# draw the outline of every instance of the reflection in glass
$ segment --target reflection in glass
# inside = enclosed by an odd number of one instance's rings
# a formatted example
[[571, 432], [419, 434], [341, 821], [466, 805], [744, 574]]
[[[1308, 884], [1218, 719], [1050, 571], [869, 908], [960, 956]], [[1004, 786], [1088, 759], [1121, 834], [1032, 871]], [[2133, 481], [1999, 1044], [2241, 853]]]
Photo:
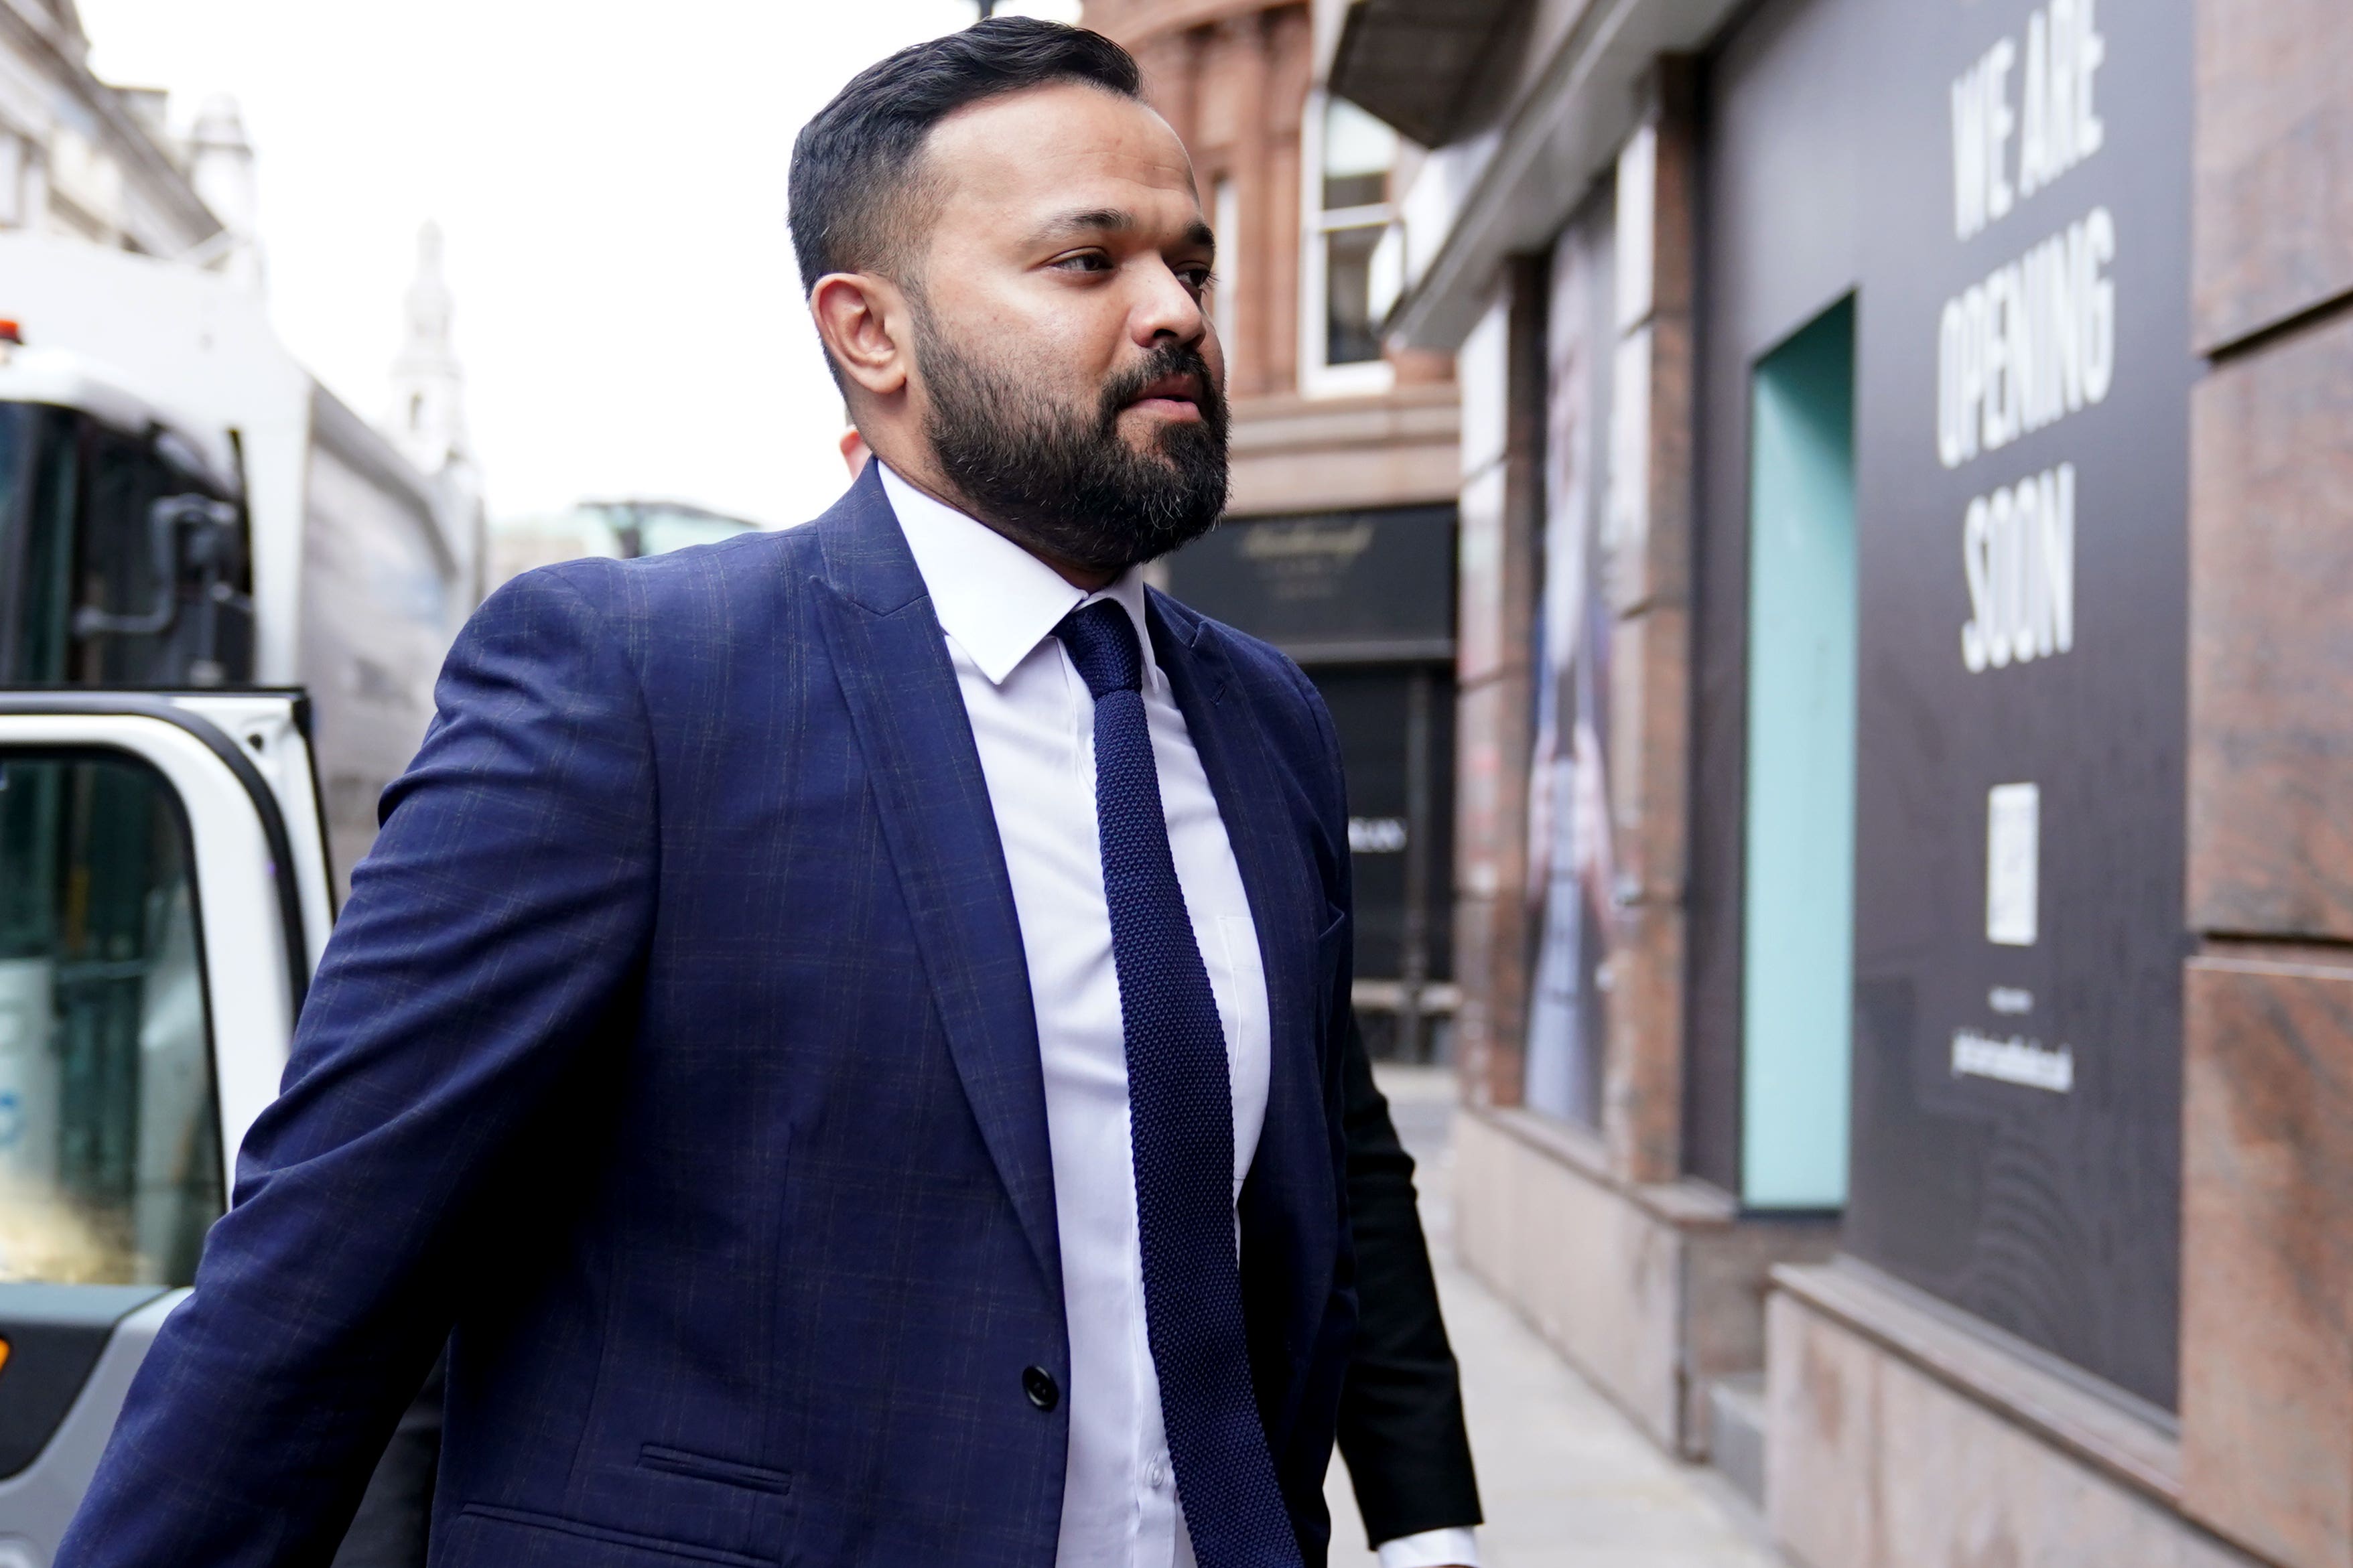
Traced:
[[[1397, 216], [1390, 205], [1400, 145], [1395, 131], [1356, 106], [1339, 99], [1323, 100], [1316, 116], [1321, 125], [1310, 154], [1319, 164], [1320, 179], [1309, 188], [1308, 232], [1303, 240], [1303, 353], [1310, 383], [1317, 373], [1345, 366], [1378, 366], [1385, 361], [1375, 305], [1376, 254]], [[1358, 372], [1322, 384], [1326, 390], [1372, 390], [1382, 384], [1377, 369], [1370, 383]], [[1381, 303], [1385, 311], [1396, 290], [1385, 289]]]
[[[0, 685], [208, 686], [249, 681], [254, 671], [249, 557], [242, 525], [200, 530], [178, 503], [228, 502], [232, 489], [185, 441], [163, 429], [129, 433], [79, 411], [23, 403], [0, 405]], [[161, 626], [83, 625], [81, 616], [145, 618], [163, 612]]]
[[188, 835], [169, 786], [148, 766], [120, 756], [87, 752], [0, 760], [0, 1280], [180, 1285], [191, 1279], [204, 1232], [224, 1208], [222, 1161], [195, 927]]
[[1345, 100], [1333, 99], [1327, 102], [1323, 147], [1323, 207], [1327, 212], [1381, 204], [1388, 200], [1388, 176], [1397, 161], [1398, 139], [1394, 129]]
[[67, 679], [72, 588], [72, 522], [79, 504], [75, 419], [68, 411], [22, 404], [0, 404], [0, 683], [52, 684]]
[[1384, 230], [1381, 225], [1333, 230], [1326, 235], [1326, 363], [1334, 365], [1377, 361], [1382, 357], [1382, 346], [1370, 307], [1372, 258]]

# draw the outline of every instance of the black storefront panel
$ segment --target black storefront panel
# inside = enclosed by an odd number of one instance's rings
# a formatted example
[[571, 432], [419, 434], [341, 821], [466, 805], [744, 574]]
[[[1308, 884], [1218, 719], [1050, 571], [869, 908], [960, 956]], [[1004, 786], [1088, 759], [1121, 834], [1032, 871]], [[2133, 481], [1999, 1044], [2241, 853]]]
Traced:
[[[1396, 979], [1406, 972], [1408, 881], [1413, 878], [1412, 750], [1418, 729], [1423, 736], [1428, 801], [1422, 829], [1420, 931], [1426, 980], [1451, 979], [1453, 693], [1450, 669], [1388, 666], [1322, 666], [1308, 670], [1333, 717], [1347, 776], [1356, 902], [1356, 974], [1366, 979]], [[1419, 726], [1412, 713], [1418, 684], [1425, 709]]]
[[[1846, 1248], [2147, 1399], [2175, 1399], [2178, 1320], [2188, 353], [2189, 0], [1985, 0], [1925, 7], [1897, 0], [1818, 0], [1767, 7], [1747, 25], [1764, 45], [1737, 68], [1764, 71], [1775, 40], [1809, 39], [1830, 68], [1792, 74], [1769, 101], [1744, 99], [1736, 73], [1737, 41], [1718, 63], [1717, 100], [1746, 103], [1750, 133], [1819, 143], [1826, 118], [1860, 130], [1845, 158], [1858, 199], [1851, 205], [1856, 296], [1856, 502], [1860, 598], [1852, 1173]], [[1724, 492], [1725, 433], [1712, 387], [1709, 527], [1713, 537], [1739, 513]], [[1796, 322], [1717, 320], [1752, 334], [1728, 366], [1719, 351], [1709, 374], [1745, 376], [1752, 359]], [[1770, 221], [1739, 238], [1767, 270], [1778, 243]], [[1721, 161], [1749, 157], [1740, 142], [1718, 139]], [[1721, 235], [1712, 257], [1717, 271], [1735, 260]]]
[[1169, 591], [1181, 602], [1282, 649], [1303, 666], [1331, 711], [1347, 775], [1356, 895], [1356, 973], [1360, 979], [1398, 982], [1417, 969], [1425, 982], [1451, 977], [1453, 712], [1454, 508], [1442, 506], [1373, 510], [1228, 522], [1169, 561]]
[[1179, 600], [1282, 648], [1303, 665], [1367, 659], [1449, 659], [1452, 657], [1454, 508], [1440, 506], [1328, 513], [1227, 523], [1169, 560], [1171, 591]]

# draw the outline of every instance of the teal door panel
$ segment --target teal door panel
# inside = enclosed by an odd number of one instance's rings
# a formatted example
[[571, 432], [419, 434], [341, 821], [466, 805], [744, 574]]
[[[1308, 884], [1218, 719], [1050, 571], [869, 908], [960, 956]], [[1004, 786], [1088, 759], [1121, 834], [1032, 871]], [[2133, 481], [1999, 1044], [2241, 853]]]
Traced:
[[1746, 810], [1742, 1201], [1753, 1208], [1839, 1207], [1846, 1200], [1853, 904], [1858, 617], [1852, 427], [1853, 305], [1837, 304], [1757, 364], [1752, 384], [1747, 770]]

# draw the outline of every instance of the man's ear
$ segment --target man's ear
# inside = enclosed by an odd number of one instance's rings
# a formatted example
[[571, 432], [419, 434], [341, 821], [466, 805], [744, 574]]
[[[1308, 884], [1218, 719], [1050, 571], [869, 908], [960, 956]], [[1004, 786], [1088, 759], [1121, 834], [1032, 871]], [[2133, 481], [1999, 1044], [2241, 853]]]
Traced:
[[887, 397], [903, 389], [908, 378], [910, 345], [902, 341], [909, 317], [903, 295], [890, 280], [870, 273], [830, 273], [818, 279], [809, 297], [810, 310], [821, 340], [843, 374], [871, 396]]

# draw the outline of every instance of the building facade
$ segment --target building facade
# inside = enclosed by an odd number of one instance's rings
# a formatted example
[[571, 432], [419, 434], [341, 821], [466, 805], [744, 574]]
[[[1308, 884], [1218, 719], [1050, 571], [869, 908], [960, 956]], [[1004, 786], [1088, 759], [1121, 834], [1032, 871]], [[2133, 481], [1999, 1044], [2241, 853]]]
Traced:
[[1349, 769], [1357, 907], [1357, 1009], [1375, 1052], [1419, 1058], [1446, 1050], [1454, 1002], [1451, 908], [1457, 398], [1450, 354], [1385, 346], [1372, 304], [1396, 258], [1379, 250], [1419, 152], [1383, 122], [1325, 92], [1316, 72], [1318, 34], [1337, 26], [1340, 7], [1288, 0], [1087, 0], [1083, 20], [1136, 54], [1150, 100], [1187, 142], [1219, 247], [1211, 311], [1226, 355], [1231, 411], [1232, 493], [1227, 522], [1166, 563], [1165, 584], [1188, 605], [1279, 645], [1307, 670], [1331, 708]]
[[2341, 479], [2353, 261], [2353, 23], [2339, 6], [2220, 0], [1995, 0], [1933, 8], [1881, 0], [1357, 0], [1325, 38], [1322, 79], [1430, 151], [1394, 198], [1392, 288], [1373, 297], [1388, 347], [1456, 352], [1462, 407], [1458, 686], [1458, 1236], [1467, 1258], [1665, 1446], [1717, 1461], [1757, 1494], [1781, 1542], [1804, 1563], [2353, 1563], [2353, 919], [2344, 595], [2353, 587], [2353, 508]]
[[185, 139], [174, 137], [167, 122], [165, 96], [159, 90], [120, 87], [99, 80], [87, 65], [90, 46], [72, 0], [0, 0], [0, 226], [68, 235], [104, 246], [204, 265], [259, 282], [259, 262], [255, 245], [252, 156], [233, 103], [209, 102]]

